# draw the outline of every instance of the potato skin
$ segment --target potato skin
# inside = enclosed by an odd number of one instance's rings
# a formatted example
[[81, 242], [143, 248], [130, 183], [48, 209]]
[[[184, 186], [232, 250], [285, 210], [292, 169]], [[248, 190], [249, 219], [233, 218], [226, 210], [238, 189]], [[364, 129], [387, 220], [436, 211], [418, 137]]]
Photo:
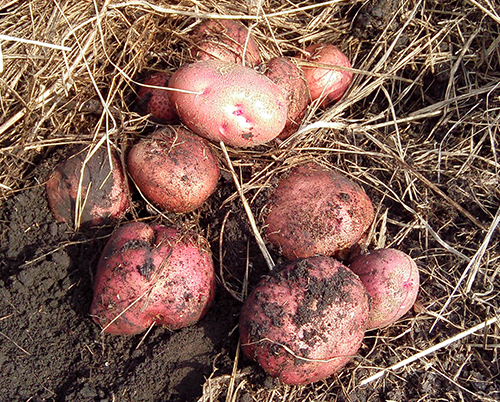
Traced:
[[293, 168], [288, 175], [281, 178], [270, 199], [264, 224], [266, 238], [270, 243], [279, 248], [282, 254], [289, 259], [310, 257], [316, 254], [321, 254], [329, 256], [336, 256], [345, 251], [358, 242], [369, 228], [374, 218], [374, 210], [370, 199], [361, 187], [343, 175], [325, 168], [316, 163], [309, 163]]
[[142, 139], [132, 147], [128, 155], [127, 164], [129, 172], [134, 182], [144, 196], [155, 205], [165, 211], [181, 213], [189, 212], [198, 208], [206, 201], [216, 188], [220, 175], [220, 171], [217, 160], [208, 143], [202, 138], [181, 127], [168, 126], [154, 132], [150, 137]]
[[245, 51], [245, 65], [253, 67], [260, 63], [261, 59], [257, 43], [244, 24], [238, 21], [232, 20], [207, 20], [199, 25], [193, 32], [191, 36], [192, 45], [189, 49], [190, 56], [194, 60], [208, 60], [213, 59], [242, 64], [244, 49]]
[[[308, 83], [312, 100], [313, 101], [321, 97], [321, 101], [319, 103], [319, 107], [325, 107], [340, 99], [347, 89], [352, 81], [353, 75], [350, 71], [334, 70], [317, 67], [305, 66], [301, 66], [305, 78]], [[346, 55], [339, 50], [336, 46], [329, 44], [312, 44], [305, 49], [309, 56], [300, 55], [300, 58], [313, 62], [332, 65], [333, 66], [352, 67], [350, 62]]]
[[286, 125], [278, 137], [279, 139], [284, 140], [297, 130], [306, 112], [307, 108], [311, 102], [311, 98], [309, 88], [301, 70], [288, 58], [284, 57], [276, 57], [269, 60], [266, 64], [265, 75], [278, 85], [282, 90], [287, 103], [287, 108], [288, 112]]
[[94, 295], [90, 312], [95, 322], [101, 325], [105, 331], [111, 334], [130, 335], [142, 332], [153, 324], [162, 325], [172, 330], [195, 324], [207, 311], [215, 293], [215, 275], [211, 256], [207, 242], [181, 233], [174, 228], [137, 222], [133, 222], [123, 226], [113, 233], [105, 247], [99, 261], [94, 284]]
[[418, 268], [414, 260], [404, 252], [394, 249], [376, 249], [365, 255], [361, 255], [354, 259], [350, 265], [351, 270], [357, 274], [366, 288], [372, 299], [367, 329], [381, 328], [392, 324], [408, 312], [415, 302], [418, 294], [420, 281]]
[[279, 378], [283, 383], [301, 385], [325, 379], [341, 369], [356, 354], [363, 340], [369, 305], [367, 292], [358, 277], [340, 262], [326, 256], [316, 256], [306, 259], [296, 260], [262, 280], [253, 290], [245, 302], [241, 312], [239, 325], [242, 350], [245, 355], [256, 362], [270, 375]]
[[[120, 160], [116, 152], [111, 150], [112, 167], [110, 166], [108, 150], [104, 146], [99, 148], [86, 164], [84, 169], [81, 193], [82, 206], [80, 220], [80, 226], [86, 227], [104, 225], [122, 219], [130, 207], [129, 190], [122, 168]], [[46, 183], [46, 190], [50, 209], [57, 221], [75, 224], [76, 202], [78, 198], [78, 190], [82, 169], [88, 152], [82, 150], [63, 161], [49, 177]]]
[[[166, 124], [176, 122], [178, 119], [175, 109], [171, 102], [168, 94], [168, 90], [157, 89], [140, 85], [137, 94], [137, 103], [136, 107], [138, 112], [143, 115], [150, 114], [150, 120], [155, 123]], [[142, 80], [142, 84], [167, 88], [170, 77], [170, 74], [163, 72], [157, 72], [147, 76]]]
[[277, 137], [284, 128], [287, 117], [287, 111], [286, 102], [279, 87], [268, 78], [248, 67], [232, 63], [214, 60], [207, 60], [185, 65], [175, 72], [170, 79], [169, 86], [173, 88], [191, 91], [199, 94], [171, 91], [169, 95], [181, 119], [192, 131], [201, 136], [215, 142], [223, 141], [228, 145], [236, 147], [250, 147], [265, 143]]

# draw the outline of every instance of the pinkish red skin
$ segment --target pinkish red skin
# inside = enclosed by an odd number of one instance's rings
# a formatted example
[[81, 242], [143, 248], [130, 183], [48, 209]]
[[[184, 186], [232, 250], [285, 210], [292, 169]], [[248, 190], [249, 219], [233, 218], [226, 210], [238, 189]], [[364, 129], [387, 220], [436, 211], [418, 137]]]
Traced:
[[169, 87], [195, 93], [186, 93], [175, 91], [170, 91], [170, 98], [184, 124], [197, 134], [214, 142], [224, 141], [226, 145], [237, 147], [250, 147], [266, 143], [278, 136], [285, 126], [287, 118], [287, 110], [286, 101], [279, 87], [268, 78], [248, 67], [236, 64], [214, 60], [207, 60], [185, 65], [175, 72], [170, 79]]
[[[174, 107], [170, 101], [168, 94], [168, 90], [164, 90], [156, 88], [152, 88], [145, 86], [139, 86], [137, 94], [137, 109], [140, 114], [150, 114], [150, 120], [157, 123], [166, 124], [176, 122], [178, 118]], [[170, 74], [163, 72], [159, 72], [148, 75], [142, 82], [142, 85], [154, 86], [167, 88], [170, 77]]]
[[[80, 197], [82, 204], [80, 226], [97, 226], [107, 224], [122, 219], [130, 207], [129, 192], [119, 158], [115, 151], [111, 151], [112, 169], [110, 163], [107, 147], [101, 147], [86, 164], [84, 171]], [[78, 196], [78, 190], [82, 169], [88, 152], [84, 151], [76, 154], [63, 161], [49, 177], [46, 186], [49, 206], [56, 220], [60, 222], [75, 223], [75, 207]]]
[[366, 288], [372, 299], [367, 329], [383, 328], [395, 322], [409, 311], [415, 302], [418, 294], [420, 281], [418, 268], [414, 260], [402, 251], [391, 249], [377, 249], [354, 259], [350, 266], [351, 270], [357, 274]]
[[182, 328], [198, 322], [205, 314], [214, 298], [215, 290], [215, 276], [212, 258], [206, 241], [200, 242], [182, 234], [175, 229], [159, 225], [149, 225], [145, 223], [133, 222], [123, 226], [113, 233], [105, 247], [98, 264], [94, 285], [94, 295], [90, 311], [93, 318], [107, 333], [119, 335], [133, 335], [144, 331], [152, 325], [162, 325], [171, 330]]
[[[310, 90], [312, 101], [321, 98], [319, 102], [319, 107], [325, 107], [339, 100], [345, 93], [352, 81], [353, 76], [352, 72], [346, 71], [307, 66], [303, 65], [301, 68]], [[346, 55], [339, 50], [336, 46], [329, 44], [315, 44], [307, 47], [305, 50], [308, 56], [302, 55], [299, 57], [308, 61], [350, 68], [352, 67], [350, 62]]]
[[258, 45], [255, 40], [249, 33], [248, 29], [241, 22], [233, 20], [208, 20], [199, 25], [191, 35], [192, 46], [189, 49], [189, 53], [194, 60], [208, 60], [213, 59], [235, 63], [242, 64], [243, 56], [245, 51], [245, 65], [252, 67], [258, 65], [261, 61]]
[[269, 242], [279, 249], [284, 256], [290, 259], [310, 257], [317, 254], [336, 256], [346, 251], [359, 241], [371, 225], [374, 218], [374, 210], [370, 199], [360, 186], [344, 176], [314, 163], [309, 163], [292, 169], [288, 176], [281, 178], [268, 204], [268, 210], [265, 220], [265, 233]]
[[183, 213], [192, 211], [198, 208], [206, 201], [216, 188], [220, 176], [220, 172], [217, 160], [206, 140], [181, 127], [175, 127], [169, 126], [157, 131], [150, 137], [142, 139], [132, 147], [128, 155], [127, 164], [129, 172], [134, 182], [144, 196], [155, 205], [164, 211]]
[[268, 61], [266, 65], [265, 75], [275, 83], [282, 89], [285, 98], [287, 102], [287, 108], [288, 112], [286, 125], [277, 138], [284, 140], [297, 130], [302, 120], [311, 101], [311, 98], [308, 85], [301, 70], [288, 58], [284, 57], [275, 57]]
[[278, 378], [286, 384], [302, 385], [325, 379], [344, 367], [357, 352], [363, 340], [369, 307], [368, 295], [358, 277], [338, 261], [324, 256], [317, 256], [308, 259], [296, 260], [285, 267], [262, 280], [250, 294], [241, 311], [239, 326], [242, 350], [245, 355], [259, 364], [270, 376]]

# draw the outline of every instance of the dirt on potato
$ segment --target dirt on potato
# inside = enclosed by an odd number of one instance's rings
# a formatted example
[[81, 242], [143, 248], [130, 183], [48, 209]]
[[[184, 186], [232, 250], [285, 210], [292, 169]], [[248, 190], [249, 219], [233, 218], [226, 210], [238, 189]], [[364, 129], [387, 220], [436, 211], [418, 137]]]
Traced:
[[245, 355], [254, 360], [271, 376], [278, 378], [285, 384], [302, 385], [326, 379], [346, 365], [357, 352], [363, 339], [369, 310], [369, 297], [359, 278], [339, 262], [326, 256], [315, 256], [310, 258], [296, 260], [277, 268], [270, 276], [266, 276], [252, 291], [241, 310], [239, 325], [242, 350]]

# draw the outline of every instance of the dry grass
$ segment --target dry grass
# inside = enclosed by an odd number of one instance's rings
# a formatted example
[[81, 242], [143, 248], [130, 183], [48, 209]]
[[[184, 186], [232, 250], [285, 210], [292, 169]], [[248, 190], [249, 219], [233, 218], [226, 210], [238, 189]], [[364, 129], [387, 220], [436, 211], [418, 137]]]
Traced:
[[[497, 315], [500, 301], [499, 191], [500, 87], [500, 5], [491, 0], [403, 1], [382, 14], [392, 16], [392, 21], [373, 21], [360, 30], [353, 26], [353, 15], [362, 15], [374, 4], [343, 1], [207, 1], [151, 2], [143, 0], [116, 2], [34, 0], [30, 2], [3, 1], [0, 32], [12, 38], [1, 38], [0, 190], [2, 198], [44, 179], [34, 175], [34, 167], [58, 147], [78, 142], [106, 142], [123, 150], [147, 127], [145, 120], [128, 109], [134, 92], [135, 76], [147, 69], [174, 69], [186, 61], [182, 46], [186, 34], [204, 17], [244, 19], [261, 44], [264, 57], [300, 52], [309, 42], [333, 41], [349, 55], [358, 74], [344, 100], [325, 111], [312, 107], [301, 129], [286, 141], [256, 150], [228, 150], [227, 159], [234, 170], [253, 172], [249, 180], [240, 183], [242, 193], [251, 205], [275, 176], [299, 162], [312, 157], [352, 177], [367, 189], [378, 209], [370, 246], [396, 247], [412, 255], [420, 266], [423, 279], [421, 294], [413, 314], [388, 329], [368, 333], [364, 347], [351, 365], [333, 380], [302, 387], [258, 386], [237, 363], [233, 375], [208, 378], [202, 401], [223, 400], [272, 401], [391, 400], [411, 400], [410, 378], [429, 395], [422, 400], [436, 400], [436, 383], [446, 388], [445, 400], [500, 400]], [[369, 384], [362, 385], [361, 380], [422, 351], [420, 358]], [[428, 348], [489, 320], [488, 325], [427, 355]], [[228, 284], [239, 298], [246, 293], [244, 277]], [[43, 43], [20, 43], [16, 37]], [[68, 51], [50, 45], [68, 46]]]

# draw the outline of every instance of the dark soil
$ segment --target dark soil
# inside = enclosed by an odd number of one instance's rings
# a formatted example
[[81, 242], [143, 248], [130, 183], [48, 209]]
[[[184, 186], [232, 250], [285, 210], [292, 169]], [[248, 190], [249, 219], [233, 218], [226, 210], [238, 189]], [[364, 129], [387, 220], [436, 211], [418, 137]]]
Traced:
[[[218, 375], [230, 372], [237, 344], [237, 331], [232, 331], [236, 326], [241, 303], [232, 297], [223, 288], [218, 290], [215, 303], [204, 319], [196, 325], [173, 332], [160, 328], [153, 328], [147, 335], [127, 336], [114, 336], [102, 333], [88, 314], [92, 298], [92, 283], [97, 261], [112, 228], [77, 234], [65, 224], [56, 223], [49, 209], [44, 186], [37, 186], [24, 191], [5, 201], [0, 214], [1, 241], [0, 246], [1, 275], [0, 284], [0, 371], [0, 401], [191, 401], [201, 396], [203, 383], [211, 374]], [[46, 171], [39, 174], [41, 182]]]

